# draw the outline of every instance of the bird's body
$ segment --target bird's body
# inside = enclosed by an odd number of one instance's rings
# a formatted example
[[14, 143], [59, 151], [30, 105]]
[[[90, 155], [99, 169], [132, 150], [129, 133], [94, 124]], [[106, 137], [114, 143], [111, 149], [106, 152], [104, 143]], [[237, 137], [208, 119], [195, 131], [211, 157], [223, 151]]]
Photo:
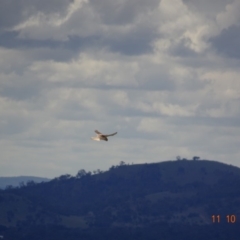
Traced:
[[100, 133], [98, 130], [95, 130], [95, 134], [96, 132], [97, 136], [93, 137], [92, 136], [92, 140], [99, 141], [101, 140], [108, 141], [108, 137], [111, 136], [113, 136], [117, 134], [117, 132], [116, 132], [112, 134], [108, 134], [108, 135]]

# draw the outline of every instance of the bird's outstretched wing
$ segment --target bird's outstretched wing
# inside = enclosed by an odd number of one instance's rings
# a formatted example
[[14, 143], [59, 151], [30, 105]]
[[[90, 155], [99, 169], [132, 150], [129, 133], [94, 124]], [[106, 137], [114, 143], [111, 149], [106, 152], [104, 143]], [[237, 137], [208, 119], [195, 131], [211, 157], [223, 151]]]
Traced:
[[95, 130], [95, 133], [98, 134], [103, 134], [101, 133], [97, 130]]
[[116, 131], [115, 133], [107, 135], [103, 135], [107, 137], [116, 135], [117, 133]]

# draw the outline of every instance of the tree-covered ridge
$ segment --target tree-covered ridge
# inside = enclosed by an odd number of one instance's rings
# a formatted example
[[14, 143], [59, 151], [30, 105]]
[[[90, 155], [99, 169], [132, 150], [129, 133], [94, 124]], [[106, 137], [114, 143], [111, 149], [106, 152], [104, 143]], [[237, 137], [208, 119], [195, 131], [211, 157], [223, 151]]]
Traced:
[[37, 184], [30, 182], [18, 188], [11, 188], [0, 192], [0, 225], [21, 229], [26, 226], [34, 230], [39, 226], [53, 224], [67, 232], [74, 228], [82, 229], [82, 231], [89, 231], [86, 229], [117, 228], [131, 229], [142, 228], [150, 228], [157, 225], [178, 226], [182, 225], [187, 226], [213, 226], [211, 215], [222, 215], [222, 221], [218, 224], [227, 224], [225, 215], [235, 215], [238, 219], [240, 215], [240, 168], [216, 162], [203, 160], [195, 161], [178, 160], [158, 163], [129, 165], [122, 162], [117, 166], [112, 166], [106, 173], [98, 170], [93, 173], [80, 169], [76, 176], [64, 175], [54, 179], [50, 182]]
[[0, 189], [5, 189], [7, 186], [7, 188], [16, 187], [20, 185], [23, 185], [27, 183], [27, 182], [34, 181], [35, 183], [44, 182], [50, 181], [51, 179], [39, 177], [29, 176], [20, 176], [16, 177], [0, 177]]

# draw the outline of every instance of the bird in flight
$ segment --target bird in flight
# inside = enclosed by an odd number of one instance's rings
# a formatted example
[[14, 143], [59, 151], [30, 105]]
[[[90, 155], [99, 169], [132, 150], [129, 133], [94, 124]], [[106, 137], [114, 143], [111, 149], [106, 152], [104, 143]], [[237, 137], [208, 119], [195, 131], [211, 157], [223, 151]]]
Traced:
[[108, 134], [108, 135], [100, 133], [98, 130], [95, 130], [95, 134], [96, 132], [97, 136], [91, 138], [94, 139], [92, 140], [99, 141], [101, 140], [108, 141], [108, 138], [107, 137], [116, 135], [118, 133], [116, 132], [112, 134]]

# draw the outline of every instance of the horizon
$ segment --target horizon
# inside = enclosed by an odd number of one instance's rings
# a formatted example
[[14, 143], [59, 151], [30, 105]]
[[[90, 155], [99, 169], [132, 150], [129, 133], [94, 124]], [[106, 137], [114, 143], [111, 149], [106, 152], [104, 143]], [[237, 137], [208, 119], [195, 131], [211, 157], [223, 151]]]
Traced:
[[[124, 162], [124, 165], [128, 165], [126, 166], [133, 165], [137, 165], [154, 164], [159, 164], [169, 162], [187, 161], [199, 162], [200, 161], [213, 162], [226, 165], [228, 166], [232, 166], [240, 169], [238, 166], [222, 162], [216, 160], [204, 159], [202, 159], [196, 160], [183, 158], [179, 160], [178, 159], [161, 161], [162, 162], [154, 162], [146, 163], [148, 162], [142, 163], [132, 163]], [[103, 172], [101, 173], [109, 171], [110, 169], [113, 165], [111, 166], [109, 166], [109, 168], [105, 170], [101, 169], [87, 170], [89, 169], [78, 169], [76, 173], [76, 174], [72, 175], [68, 173], [61, 174], [57, 176], [51, 177], [38, 176], [28, 175], [10, 176], [0, 176], [0, 178], [16, 178], [25, 177], [32, 178], [30, 177], [37, 178], [45, 178], [51, 180], [52, 180], [61, 176], [68, 174], [72, 176], [73, 177], [75, 177], [77, 174], [79, 170], [84, 170], [87, 172], [91, 172], [92, 175], [96, 175], [92, 173], [94, 172], [92, 171], [96, 170], [100, 170]], [[116, 165], [113, 166], [117, 167], [115, 166], [120, 166], [121, 162], [120, 162]]]

